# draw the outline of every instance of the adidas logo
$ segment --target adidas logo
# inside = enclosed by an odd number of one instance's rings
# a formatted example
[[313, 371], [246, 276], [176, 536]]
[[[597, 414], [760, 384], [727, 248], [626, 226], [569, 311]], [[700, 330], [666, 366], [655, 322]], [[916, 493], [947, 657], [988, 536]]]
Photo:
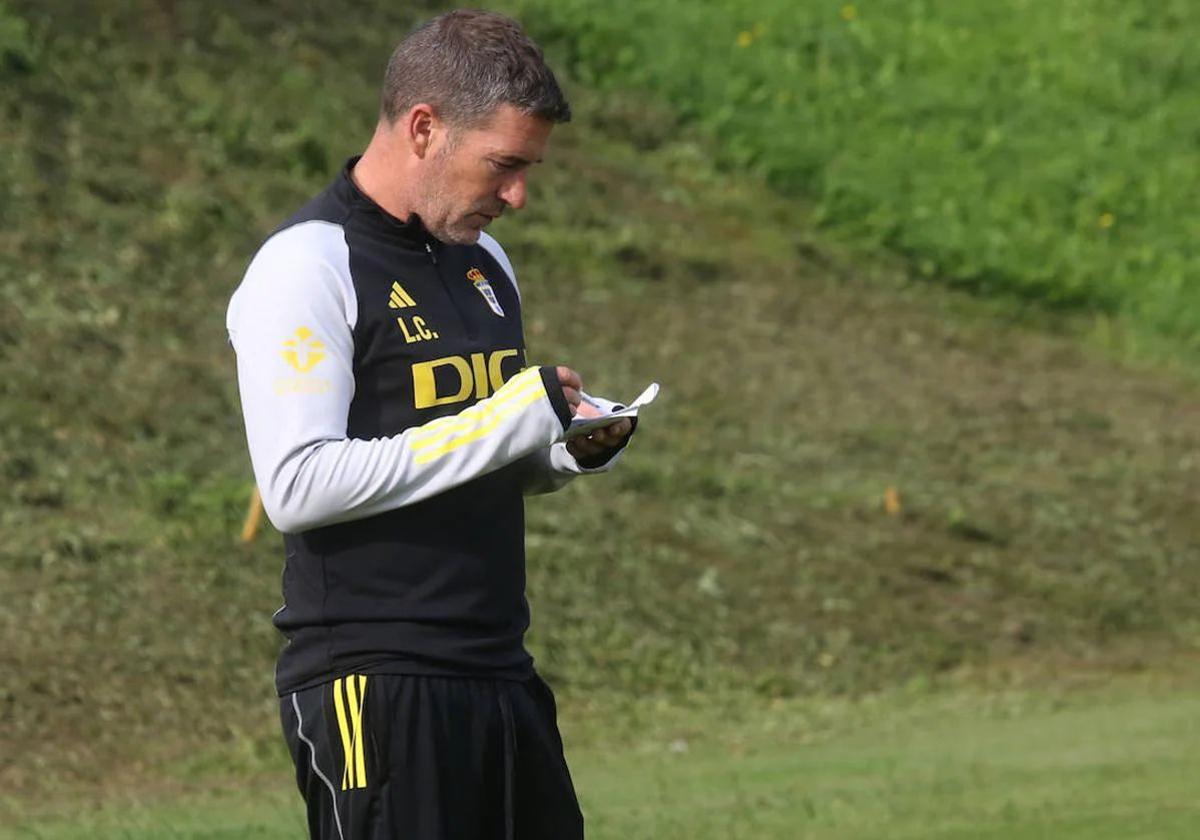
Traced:
[[389, 308], [394, 309], [401, 309], [416, 306], [415, 302], [411, 297], [398, 282], [393, 282], [388, 303]]

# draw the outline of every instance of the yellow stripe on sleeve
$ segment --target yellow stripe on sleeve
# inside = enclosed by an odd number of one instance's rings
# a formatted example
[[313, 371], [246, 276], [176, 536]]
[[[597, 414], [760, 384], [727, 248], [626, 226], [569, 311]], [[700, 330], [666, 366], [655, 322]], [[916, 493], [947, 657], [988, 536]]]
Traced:
[[516, 402], [507, 403], [504, 410], [495, 414], [486, 424], [480, 425], [473, 431], [453, 437], [437, 448], [420, 454], [415, 458], [418, 464], [428, 463], [452, 451], [482, 438], [489, 434], [506, 419], [522, 410], [526, 406], [544, 397], [544, 391], [536, 391]]
[[479, 403], [467, 409], [461, 414], [440, 418], [427, 424], [417, 432], [417, 438], [422, 439], [433, 436], [434, 432], [444, 433], [448, 425], [462, 423], [468, 425], [472, 422], [470, 417], [464, 417], [475, 409], [486, 411], [493, 406], [500, 405], [529, 388], [543, 387], [540, 372], [535, 368], [527, 368], [512, 378], [493, 394], [491, 400]]
[[487, 422], [494, 416], [505, 411], [510, 406], [517, 403], [525, 405], [543, 396], [544, 392], [540, 381], [517, 389], [500, 401], [474, 406], [468, 409], [458, 416], [453, 424], [448, 424], [415, 436], [409, 447], [415, 451], [427, 448], [455, 435], [469, 432]]
[[520, 374], [508, 382], [505, 387], [509, 392], [498, 391], [489, 402], [478, 404], [467, 409], [461, 414], [454, 417], [441, 418], [432, 422], [414, 434], [410, 447], [415, 451], [429, 447], [452, 435], [462, 432], [469, 432], [512, 403], [520, 401], [523, 406], [534, 400], [523, 399], [532, 391], [539, 397], [546, 393], [540, 374], [536, 369], [531, 369], [532, 375]]

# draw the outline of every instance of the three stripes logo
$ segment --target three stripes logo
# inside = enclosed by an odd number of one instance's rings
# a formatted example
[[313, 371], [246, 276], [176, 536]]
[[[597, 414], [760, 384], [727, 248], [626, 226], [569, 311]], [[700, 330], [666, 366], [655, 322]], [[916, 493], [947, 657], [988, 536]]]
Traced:
[[365, 736], [363, 718], [367, 680], [366, 675], [352, 675], [345, 678], [336, 679], [333, 684], [334, 705], [345, 758], [341, 787], [342, 791], [366, 788], [367, 780], [364, 744]]
[[415, 306], [416, 302], [412, 298], [398, 282], [394, 282], [391, 288], [388, 305], [392, 309], [402, 309]]

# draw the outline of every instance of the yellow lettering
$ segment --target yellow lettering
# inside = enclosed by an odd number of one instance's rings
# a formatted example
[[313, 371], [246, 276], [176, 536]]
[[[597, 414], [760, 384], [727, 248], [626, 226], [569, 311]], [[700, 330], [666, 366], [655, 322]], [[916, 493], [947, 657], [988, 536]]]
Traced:
[[504, 383], [503, 374], [501, 368], [502, 363], [505, 358], [518, 356], [518, 351], [514, 349], [496, 351], [490, 355], [488, 366], [488, 371], [490, 383], [493, 390], [498, 390]]
[[471, 360], [475, 382], [475, 394], [477, 399], [482, 399], [488, 396], [488, 381], [485, 357], [483, 353], [472, 353]]
[[[449, 356], [425, 362], [417, 363], [412, 366], [413, 385], [415, 408], [420, 409], [463, 401], [469, 397], [474, 383], [471, 368], [466, 359], [456, 356]], [[439, 396], [434, 372], [437, 367], [452, 366], [460, 377], [460, 386], [457, 393], [447, 396]]]
[[419, 316], [414, 316], [413, 321], [413, 325], [421, 339], [428, 340], [434, 337], [433, 332], [428, 329], [423, 318]]
[[[469, 357], [451, 356], [413, 364], [412, 369], [415, 408], [419, 409], [465, 401], [474, 393], [475, 399], [483, 399], [504, 385], [503, 362], [509, 358], [520, 358], [520, 351], [515, 349], [504, 349], [489, 354], [473, 353]], [[438, 367], [453, 367], [460, 380], [456, 394], [438, 395], [435, 371]], [[422, 330], [427, 326], [414, 317], [413, 323], [414, 329]], [[425, 340], [417, 332], [414, 341]], [[432, 337], [437, 338], [437, 333], [431, 333]]]
[[414, 343], [420, 341], [421, 337], [418, 335], [414, 337], [409, 332], [403, 317], [397, 317], [397, 322], [404, 336], [406, 343]]

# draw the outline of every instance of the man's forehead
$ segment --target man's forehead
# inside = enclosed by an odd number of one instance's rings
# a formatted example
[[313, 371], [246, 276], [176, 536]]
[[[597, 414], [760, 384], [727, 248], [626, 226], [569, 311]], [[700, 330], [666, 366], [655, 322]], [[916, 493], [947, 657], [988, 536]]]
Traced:
[[482, 147], [485, 153], [516, 157], [529, 162], [539, 161], [553, 125], [550, 121], [525, 113], [510, 105], [504, 104], [497, 107], [487, 121], [469, 132], [471, 139]]

